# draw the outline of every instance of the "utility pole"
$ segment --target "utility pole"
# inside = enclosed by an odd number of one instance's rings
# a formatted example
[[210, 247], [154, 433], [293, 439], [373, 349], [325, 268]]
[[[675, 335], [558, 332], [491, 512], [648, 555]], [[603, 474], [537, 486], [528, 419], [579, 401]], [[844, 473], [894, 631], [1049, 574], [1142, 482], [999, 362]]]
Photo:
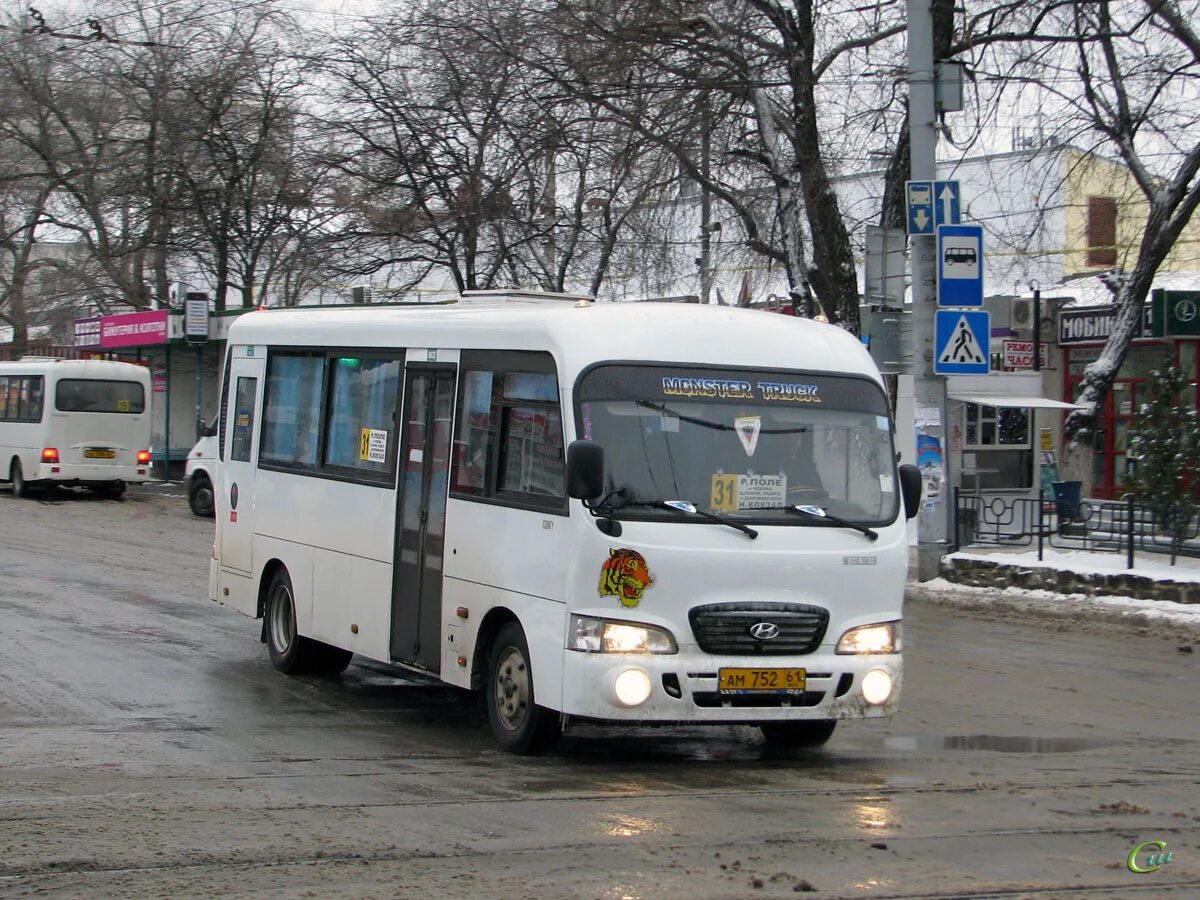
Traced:
[[700, 256], [698, 262], [700, 273], [700, 304], [707, 304], [711, 303], [712, 277], [711, 236], [714, 229], [712, 221], [712, 198], [708, 185], [710, 173], [711, 138], [708, 117], [708, 99], [706, 93], [702, 99], [701, 120], [701, 169], [704, 179], [701, 188]]
[[[928, 477], [918, 521], [918, 579], [925, 582], [938, 576], [941, 557], [948, 551], [954, 514], [950, 474], [945, 379], [935, 372], [935, 315], [937, 303], [936, 282], [936, 237], [932, 234], [911, 235], [912, 281], [912, 353], [915, 423], [923, 435], [938, 439], [941, 451], [940, 485], [932, 486]], [[936, 85], [931, 0], [906, 0], [909, 98], [909, 120], [912, 180], [936, 181], [937, 118], [935, 92]]]

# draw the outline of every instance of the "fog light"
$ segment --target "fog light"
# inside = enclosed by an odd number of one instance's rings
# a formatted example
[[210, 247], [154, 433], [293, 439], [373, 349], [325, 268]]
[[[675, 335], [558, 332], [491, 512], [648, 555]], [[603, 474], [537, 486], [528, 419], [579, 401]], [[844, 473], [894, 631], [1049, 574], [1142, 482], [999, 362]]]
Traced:
[[892, 679], [889, 673], [881, 669], [873, 669], [864, 676], [861, 683], [862, 694], [867, 703], [874, 705], [885, 703], [891, 695], [893, 687]]
[[618, 702], [627, 707], [638, 706], [647, 700], [651, 691], [651, 681], [649, 675], [641, 669], [627, 669], [618, 675], [613, 684], [614, 693]]

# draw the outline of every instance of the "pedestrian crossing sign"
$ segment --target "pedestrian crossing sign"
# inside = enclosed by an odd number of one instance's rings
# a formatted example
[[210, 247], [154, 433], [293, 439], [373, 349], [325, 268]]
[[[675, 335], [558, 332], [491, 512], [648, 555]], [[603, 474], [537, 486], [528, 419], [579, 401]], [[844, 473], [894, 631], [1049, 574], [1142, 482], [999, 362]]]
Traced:
[[987, 374], [990, 370], [990, 314], [985, 311], [950, 310], [936, 310], [935, 337], [935, 374]]

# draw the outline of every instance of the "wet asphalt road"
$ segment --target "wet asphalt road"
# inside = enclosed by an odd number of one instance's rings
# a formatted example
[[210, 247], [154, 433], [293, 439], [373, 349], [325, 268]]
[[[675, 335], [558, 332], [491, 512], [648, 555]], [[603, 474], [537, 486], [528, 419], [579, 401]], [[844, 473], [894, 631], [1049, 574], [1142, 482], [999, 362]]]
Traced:
[[[69, 491], [41, 500], [20, 500], [0, 491], [0, 897], [650, 897], [1055, 897], [1200, 896], [1200, 653], [1180, 653], [1178, 641], [1124, 627], [1078, 629], [1065, 619], [1009, 619], [909, 602], [903, 710], [889, 722], [843, 723], [826, 749], [794, 758], [772, 756], [751, 728], [576, 729], [546, 758], [515, 758], [496, 750], [471, 699], [374, 664], [354, 664], [342, 680], [288, 679], [271, 669], [255, 623], [206, 600], [212, 522], [192, 517], [179, 490], [132, 492], [119, 503]], [[1129, 850], [1145, 840], [1164, 840], [1173, 860], [1155, 872], [1134, 874], [1125, 867]]]

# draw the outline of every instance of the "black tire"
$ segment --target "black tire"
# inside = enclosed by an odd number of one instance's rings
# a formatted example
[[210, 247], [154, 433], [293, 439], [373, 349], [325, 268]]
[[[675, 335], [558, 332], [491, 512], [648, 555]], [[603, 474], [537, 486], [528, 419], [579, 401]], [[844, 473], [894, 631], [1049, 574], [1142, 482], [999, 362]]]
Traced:
[[518, 622], [509, 622], [501, 628], [494, 641], [489, 655], [487, 680], [485, 684], [485, 703], [492, 733], [505, 751], [520, 755], [531, 755], [542, 751], [554, 743], [561, 731], [558, 714], [536, 705], [533, 690], [532, 670], [526, 638]]
[[28, 497], [30, 494], [30, 486], [28, 481], [24, 478], [22, 465], [19, 458], [13, 458], [10, 468], [10, 479], [12, 486], [12, 491], [15, 497]]
[[837, 725], [837, 720], [812, 720], [808, 721], [760, 723], [760, 728], [767, 742], [776, 745], [797, 748], [822, 746], [830, 739]]
[[299, 635], [297, 630], [293, 587], [287, 570], [281, 567], [274, 575], [269, 585], [264, 613], [264, 634], [273, 667], [286, 675], [299, 675], [313, 671], [319, 662], [319, 645], [309, 639]]
[[190, 482], [188, 490], [188, 501], [190, 509], [197, 517], [215, 517], [215, 498], [212, 484], [207, 475], [201, 473], [193, 476]]
[[347, 650], [323, 643], [312, 641], [314, 645], [315, 659], [312, 665], [312, 671], [317, 674], [333, 677], [337, 676], [344, 672], [350, 664], [354, 655], [352, 651]]

